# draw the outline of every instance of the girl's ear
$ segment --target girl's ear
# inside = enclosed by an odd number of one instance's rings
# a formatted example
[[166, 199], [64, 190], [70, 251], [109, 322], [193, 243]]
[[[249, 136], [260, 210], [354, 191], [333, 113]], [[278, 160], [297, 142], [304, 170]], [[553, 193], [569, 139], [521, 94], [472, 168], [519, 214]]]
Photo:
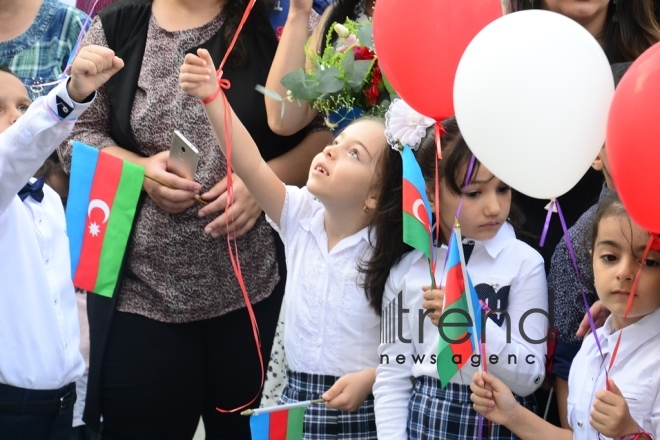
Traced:
[[370, 210], [375, 210], [377, 206], [377, 199], [375, 194], [370, 194], [366, 200], [365, 203], [365, 207]]

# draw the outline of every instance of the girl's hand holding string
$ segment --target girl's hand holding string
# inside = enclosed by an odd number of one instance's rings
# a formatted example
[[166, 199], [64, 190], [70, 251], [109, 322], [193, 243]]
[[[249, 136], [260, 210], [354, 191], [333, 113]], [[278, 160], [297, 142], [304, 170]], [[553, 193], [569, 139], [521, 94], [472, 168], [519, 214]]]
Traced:
[[470, 386], [472, 392], [471, 397], [474, 409], [485, 417], [494, 422], [503, 425], [507, 425], [514, 416], [519, 405], [508, 387], [501, 381], [495, 377], [484, 372], [478, 372], [473, 375], [473, 380]]
[[429, 286], [425, 286], [421, 288], [424, 292], [423, 296], [425, 301], [422, 303], [423, 308], [431, 312], [427, 314], [435, 326], [438, 326], [440, 318], [443, 312], [444, 290], [442, 289], [433, 289]]
[[[227, 200], [227, 181], [226, 177], [219, 182], [210, 190], [202, 195], [202, 199], [208, 201], [208, 205], [199, 210], [198, 215], [203, 217], [216, 213], [223, 212], [220, 216], [208, 224], [205, 228], [205, 232], [215, 238], [230, 234], [236, 237], [243, 235], [252, 228], [262, 212], [259, 206], [245, 186], [240, 178], [234, 174], [233, 193], [234, 200], [229, 208], [225, 211]], [[219, 86], [214, 65], [209, 53], [206, 49], [198, 49], [197, 55], [187, 54], [181, 67], [179, 79], [181, 88], [187, 93], [200, 99], [205, 104], [214, 99], [219, 91]], [[226, 226], [229, 220], [229, 227]]]
[[327, 391], [321, 396], [326, 402], [327, 408], [349, 411], [357, 411], [372, 391], [373, 385], [375, 381], [375, 368], [347, 374], [343, 376]]
[[605, 436], [616, 439], [629, 435], [634, 434], [638, 432], [639, 426], [635, 420], [631, 416], [628, 405], [622, 393], [611, 378], [607, 380], [611, 391], [603, 390], [596, 391], [593, 407], [590, 413], [591, 418], [590, 423], [593, 428]]
[[198, 55], [191, 54], [187, 54], [184, 59], [184, 63], [181, 67], [179, 76], [180, 86], [185, 92], [204, 101], [214, 95], [219, 87], [217, 79], [214, 65], [209, 53], [206, 49], [198, 49]]

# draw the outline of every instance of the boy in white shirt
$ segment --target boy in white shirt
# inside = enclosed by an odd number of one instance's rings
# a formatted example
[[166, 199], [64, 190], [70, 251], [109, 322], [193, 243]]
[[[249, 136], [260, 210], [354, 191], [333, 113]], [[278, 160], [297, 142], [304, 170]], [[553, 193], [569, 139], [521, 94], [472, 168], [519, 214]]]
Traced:
[[31, 105], [26, 89], [18, 78], [7, 68], [0, 68], [0, 282], [2, 286], [0, 297], [0, 428], [3, 438], [69, 440], [72, 427], [73, 405], [76, 399], [75, 382], [84, 372], [84, 362], [79, 350], [80, 334], [76, 302], [71, 276], [69, 251], [64, 212], [59, 196], [41, 180], [30, 179], [44, 161], [69, 134], [77, 117], [89, 106], [96, 90], [124, 65], [108, 48], [90, 46], [82, 49], [71, 68], [71, 78], [55, 87], [47, 96], [39, 99]]

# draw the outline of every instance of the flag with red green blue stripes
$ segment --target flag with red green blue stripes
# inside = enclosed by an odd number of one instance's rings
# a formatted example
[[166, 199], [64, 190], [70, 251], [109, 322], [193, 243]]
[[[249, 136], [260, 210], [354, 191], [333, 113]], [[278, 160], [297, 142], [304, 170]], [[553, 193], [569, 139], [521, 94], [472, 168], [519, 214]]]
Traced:
[[66, 211], [67, 233], [69, 240], [73, 283], [76, 287], [111, 298], [114, 291], [131, 229], [144, 177], [144, 168], [118, 158], [80, 142], [74, 141], [70, 177], [70, 188]]
[[436, 366], [442, 388], [446, 387], [449, 382], [468, 361], [473, 353], [479, 349], [479, 340], [481, 333], [482, 323], [478, 297], [465, 266], [460, 229], [456, 227], [450, 237], [446, 267], [446, 282], [444, 290], [444, 302], [443, 317], [438, 325], [442, 325]]
[[403, 241], [407, 244], [425, 254], [430, 261], [433, 257], [433, 249], [431, 237], [431, 215], [430, 205], [426, 193], [425, 182], [419, 165], [411, 149], [408, 145], [404, 145], [402, 151], [403, 173], [403, 179], [402, 183], [403, 189], [402, 199], [403, 219]]
[[278, 409], [277, 407], [271, 412], [252, 415], [250, 419], [250, 424], [252, 440], [301, 440], [303, 433], [303, 423], [304, 417], [307, 407], [298, 407]]

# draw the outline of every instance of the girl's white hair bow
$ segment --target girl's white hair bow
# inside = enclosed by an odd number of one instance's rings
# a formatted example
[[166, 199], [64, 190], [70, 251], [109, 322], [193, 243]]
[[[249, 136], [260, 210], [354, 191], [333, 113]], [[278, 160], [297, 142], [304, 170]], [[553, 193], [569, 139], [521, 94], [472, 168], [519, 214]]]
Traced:
[[408, 145], [412, 150], [416, 150], [425, 136], [427, 128], [433, 125], [436, 122], [431, 118], [424, 116], [417, 112], [401, 99], [396, 97], [391, 103], [385, 117], [385, 123], [386, 127], [385, 134], [388, 142], [393, 149], [400, 150], [403, 145]]

